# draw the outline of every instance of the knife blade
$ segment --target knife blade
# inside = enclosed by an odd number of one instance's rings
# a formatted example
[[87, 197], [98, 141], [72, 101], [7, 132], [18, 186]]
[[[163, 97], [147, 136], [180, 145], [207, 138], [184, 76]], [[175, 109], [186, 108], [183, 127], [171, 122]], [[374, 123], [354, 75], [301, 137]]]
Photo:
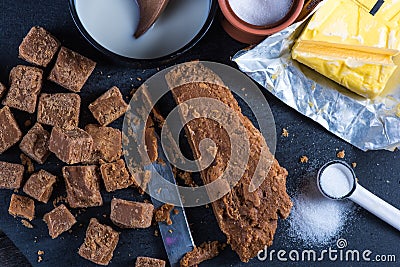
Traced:
[[145, 170], [151, 171], [151, 178], [148, 184], [148, 188], [154, 207], [158, 208], [165, 204], [157, 199], [173, 199], [175, 203], [177, 199], [181, 205], [174, 208], [178, 210], [178, 214], [171, 215], [172, 225], [168, 225], [164, 222], [158, 223], [160, 232], [161, 234], [171, 267], [180, 267], [180, 261], [184, 255], [194, 249], [194, 244], [183, 205], [180, 197], [178, 188], [175, 186], [171, 186], [165, 187], [164, 183], [158, 179], [154, 179], [156, 172], [167, 181], [176, 186], [176, 181], [169, 163], [165, 155], [161, 145], [160, 139], [155, 132], [158, 145], [158, 156], [160, 160], [157, 161], [145, 166]]

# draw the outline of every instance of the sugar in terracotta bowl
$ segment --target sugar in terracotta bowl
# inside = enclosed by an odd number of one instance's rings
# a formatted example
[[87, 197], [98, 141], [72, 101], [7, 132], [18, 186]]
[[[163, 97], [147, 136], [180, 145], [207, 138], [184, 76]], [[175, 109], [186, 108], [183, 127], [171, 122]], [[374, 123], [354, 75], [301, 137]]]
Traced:
[[[293, 0], [290, 8], [287, 14], [282, 19], [277, 22], [273, 24], [262, 26], [254, 25], [247, 22], [241, 19], [233, 10], [229, 3], [229, 0], [218, 0], [223, 15], [221, 18], [221, 23], [225, 31], [233, 38], [240, 42], [250, 44], [256, 44], [260, 42], [264, 39], [269, 35], [276, 33], [284, 29], [292, 24], [296, 19], [299, 15], [302, 9], [304, 4], [304, 0]], [[270, 0], [273, 1], [278, 1], [276, 0]]]

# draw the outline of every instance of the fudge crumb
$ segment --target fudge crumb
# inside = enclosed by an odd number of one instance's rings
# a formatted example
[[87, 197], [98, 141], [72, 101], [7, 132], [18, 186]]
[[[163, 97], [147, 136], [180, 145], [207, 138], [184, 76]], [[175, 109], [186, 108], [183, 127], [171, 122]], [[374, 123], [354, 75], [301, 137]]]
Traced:
[[300, 162], [303, 163], [307, 163], [309, 159], [308, 158], [308, 157], [304, 155], [300, 157]]
[[353, 162], [352, 165], [353, 168], [356, 168], [357, 164], [356, 162]]
[[184, 183], [186, 185], [192, 187], [197, 187], [197, 185], [194, 181], [192, 177], [191, 173], [184, 171], [180, 170], [173, 166], [172, 170], [175, 177], [181, 179]]
[[33, 225], [31, 223], [24, 219], [22, 219], [21, 222], [23, 225], [24, 226], [27, 228], [32, 229], [33, 227]]
[[287, 129], [285, 128], [283, 128], [282, 131], [282, 136], [284, 137], [288, 137], [289, 135], [289, 133]]
[[41, 256], [39, 255], [43, 255], [46, 253], [44, 251], [40, 250], [37, 252], [37, 255]]
[[165, 204], [156, 210], [155, 215], [155, 221], [158, 222], [166, 222], [168, 226], [169, 225], [172, 225], [172, 221], [170, 217], [170, 212], [173, 210], [174, 206], [175, 205], [169, 204]]
[[38, 258], [37, 262], [39, 263], [43, 261], [43, 258], [40, 256], [38, 256]]
[[154, 236], [157, 237], [159, 236], [159, 231], [157, 230], [154, 231]]
[[345, 156], [345, 152], [346, 151], [342, 150], [337, 153], [337, 157], [343, 159]]
[[181, 267], [185, 267], [196, 266], [204, 261], [211, 259], [219, 255], [220, 251], [222, 251], [226, 246], [226, 244], [221, 244], [217, 241], [212, 241], [214, 242], [206, 242], [197, 247], [194, 248], [193, 251], [189, 252], [181, 259], [180, 264]]
[[22, 165], [23, 165], [27, 167], [26, 171], [28, 174], [32, 174], [34, 171], [34, 166], [30, 158], [24, 154], [22, 153], [20, 154], [20, 158]]
[[32, 124], [31, 120], [27, 120], [24, 122], [24, 126], [27, 127], [31, 126]]
[[174, 209], [173, 211], [174, 215], [178, 215], [179, 214], [179, 210], [178, 209]]
[[173, 230], [169, 229], [171, 230], [168, 230], [169, 233], [173, 233]]

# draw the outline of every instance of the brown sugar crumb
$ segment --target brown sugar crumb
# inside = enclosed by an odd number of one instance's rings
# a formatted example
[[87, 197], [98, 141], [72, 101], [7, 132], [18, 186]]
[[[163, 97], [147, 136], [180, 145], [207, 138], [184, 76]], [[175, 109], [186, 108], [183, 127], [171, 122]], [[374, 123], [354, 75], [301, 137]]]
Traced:
[[48, 79], [71, 91], [76, 92], [80, 92], [83, 86], [95, 68], [96, 64], [97, 63], [75, 52], [64, 47], [61, 47], [57, 57], [56, 63], [50, 73]]
[[289, 135], [289, 133], [287, 129], [285, 128], [283, 128], [282, 131], [282, 136], [284, 137], [288, 137]]
[[14, 189], [16, 190], [20, 188], [22, 183], [24, 172], [24, 167], [23, 165], [5, 162], [0, 162], [0, 189]]
[[37, 116], [37, 121], [40, 123], [52, 126], [65, 127], [77, 127], [79, 122], [79, 115], [80, 111], [81, 99], [78, 94], [70, 93], [58, 93], [56, 94], [41, 94], [39, 100]]
[[353, 162], [352, 165], [353, 168], [356, 168], [357, 164], [356, 162]]
[[79, 250], [79, 255], [84, 258], [97, 264], [102, 265], [108, 265], [111, 260], [113, 256], [113, 253], [118, 243], [119, 239], [119, 233], [114, 230], [109, 226], [103, 225], [98, 222], [96, 218], [92, 218], [86, 232], [86, 235], [84, 243], [81, 246]]
[[336, 156], [339, 158], [343, 159], [345, 156], [345, 152], [346, 151], [342, 150], [338, 152]]
[[31, 28], [27, 35], [24, 38], [22, 42], [19, 47], [19, 57], [33, 64], [45, 67], [49, 64], [58, 50], [61, 43], [47, 31], [41, 27], [36, 26]]
[[0, 131], [0, 154], [1, 154], [10, 148], [14, 145], [21, 139], [22, 135], [22, 133], [13, 115], [8, 106], [6, 106], [1, 109], [0, 110], [0, 126], [1, 124]]
[[37, 252], [37, 255], [41, 256], [39, 255], [43, 255], [46, 253], [44, 251], [40, 250]]
[[166, 263], [165, 261], [153, 258], [145, 257], [137, 257], [137, 258], [136, 262], [135, 267], [165, 267]]
[[174, 209], [173, 211], [174, 215], [178, 215], [179, 214], [179, 210], [178, 209]]
[[20, 157], [22, 165], [26, 166], [26, 171], [28, 174], [32, 174], [34, 171], [34, 166], [30, 158], [24, 154], [20, 154]]
[[170, 214], [174, 207], [174, 205], [168, 203], [163, 205], [155, 211], [155, 221], [158, 222], [164, 222], [168, 224], [166, 225], [172, 225], [172, 221], [170, 217]]
[[133, 178], [130, 174], [126, 167], [123, 159], [120, 159], [113, 163], [105, 163], [100, 166], [101, 175], [107, 192], [112, 192], [120, 189], [124, 189], [129, 187], [134, 183]]
[[36, 123], [28, 132], [23, 138], [19, 146], [22, 152], [40, 164], [44, 164], [50, 154], [49, 147], [50, 133], [45, 130], [39, 123]]
[[62, 203], [67, 203], [67, 201], [66, 197], [62, 196], [57, 196], [53, 201], [52, 203], [54, 208], [58, 206], [59, 203], [64, 202]]
[[300, 157], [300, 162], [303, 163], [307, 163], [309, 159], [308, 158], [308, 157], [304, 155]]
[[120, 117], [127, 111], [128, 107], [126, 103], [123, 99], [122, 95], [118, 87], [114, 86], [102, 95], [99, 98], [89, 105], [89, 109], [92, 113], [95, 118], [101, 126], [106, 126]]
[[11, 199], [9, 209], [9, 214], [14, 216], [15, 217], [21, 217], [27, 219], [31, 222], [34, 218], [35, 212], [35, 207], [34, 200], [33, 200], [28, 197], [21, 196], [14, 194], [11, 197]]
[[224, 249], [226, 245], [225, 244], [221, 244], [217, 241], [212, 241], [214, 242], [206, 242], [199, 246], [200, 247], [195, 247], [193, 251], [189, 252], [181, 259], [180, 264], [181, 267], [187, 267], [196, 266], [204, 261], [211, 259], [219, 255], [220, 251]]
[[24, 219], [21, 220], [22, 225], [26, 227], [27, 228], [32, 229], [33, 227], [33, 225], [31, 223]]
[[35, 67], [31, 67], [20, 65], [18, 65], [11, 70], [10, 75], [10, 87], [6, 96], [3, 101], [3, 105], [4, 105], [27, 112], [31, 114], [35, 112], [37, 100], [39, 94], [42, 86], [43, 72], [42, 70]]

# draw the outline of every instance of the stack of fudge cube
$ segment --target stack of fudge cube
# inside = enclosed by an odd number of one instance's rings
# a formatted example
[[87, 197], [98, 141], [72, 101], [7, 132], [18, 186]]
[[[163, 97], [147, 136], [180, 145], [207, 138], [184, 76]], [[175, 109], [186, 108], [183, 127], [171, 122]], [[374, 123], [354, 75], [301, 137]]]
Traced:
[[[57, 207], [42, 218], [48, 227], [49, 235], [54, 239], [70, 229], [77, 221], [68, 208], [87, 208], [104, 205], [99, 186], [102, 180], [107, 192], [128, 188], [135, 184], [135, 179], [128, 171], [122, 158], [122, 135], [120, 130], [107, 126], [127, 112], [128, 107], [119, 89], [114, 86], [89, 105], [89, 109], [98, 124], [89, 124], [82, 129], [78, 127], [81, 104], [80, 92], [96, 66], [95, 62], [61, 45], [59, 41], [42, 27], [32, 27], [19, 47], [19, 57], [33, 65], [19, 65], [12, 68], [9, 77], [9, 88], [0, 82], [0, 96], [3, 106], [0, 110], [0, 155], [18, 143], [22, 152], [36, 162], [39, 166], [44, 164], [51, 153], [67, 165], [61, 168], [66, 187], [68, 207], [63, 204]], [[24, 165], [0, 161], [0, 189], [18, 190], [22, 188], [25, 195], [12, 194], [9, 207], [9, 214], [32, 221], [35, 217], [35, 203], [48, 203], [52, 195], [53, 188], [57, 181], [57, 177], [43, 169], [34, 173], [24, 182]], [[101, 224], [93, 217], [86, 232], [86, 237], [78, 252], [80, 256], [97, 264], [108, 265], [119, 240], [119, 233], [108, 226]], [[151, 226], [154, 208], [152, 204], [135, 202], [119, 199], [112, 199], [110, 220], [119, 228], [147, 228]], [[24, 136], [13, 114], [13, 109], [32, 114], [36, 112], [38, 120]], [[53, 64], [47, 79], [67, 89], [69, 93], [41, 93], [43, 85], [44, 75], [43, 69]], [[164, 261], [144, 257], [137, 260], [137, 266], [166, 266]]]

